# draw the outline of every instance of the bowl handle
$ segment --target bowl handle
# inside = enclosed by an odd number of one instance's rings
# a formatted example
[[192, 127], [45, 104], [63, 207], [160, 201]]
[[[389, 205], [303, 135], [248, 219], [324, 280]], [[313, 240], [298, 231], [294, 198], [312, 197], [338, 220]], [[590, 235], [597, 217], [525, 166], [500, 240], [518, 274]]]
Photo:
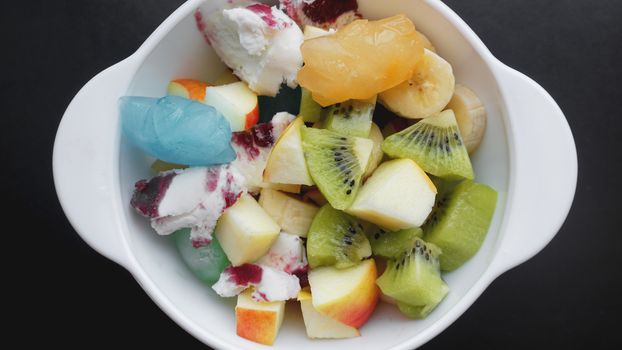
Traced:
[[497, 70], [501, 92], [506, 102], [510, 126], [510, 152], [513, 157], [511, 172], [509, 200], [505, 210], [507, 214], [504, 232], [493, 266], [501, 273], [529, 259], [546, 246], [559, 230], [569, 212], [576, 188], [577, 174], [577, 158], [575, 145], [570, 128], [560, 108], [552, 98], [541, 86], [525, 75], [500, 63]]
[[126, 267], [127, 250], [121, 234], [119, 211], [114, 206], [119, 202], [118, 183], [118, 150], [119, 140], [117, 102], [118, 98], [125, 93], [135, 66], [129, 58], [101, 72], [89, 81], [77, 94], [68, 107], [60, 123], [56, 136], [53, 154], [53, 169], [56, 191], [65, 214], [74, 228], [86, 242], [98, 252], [121, 265]]

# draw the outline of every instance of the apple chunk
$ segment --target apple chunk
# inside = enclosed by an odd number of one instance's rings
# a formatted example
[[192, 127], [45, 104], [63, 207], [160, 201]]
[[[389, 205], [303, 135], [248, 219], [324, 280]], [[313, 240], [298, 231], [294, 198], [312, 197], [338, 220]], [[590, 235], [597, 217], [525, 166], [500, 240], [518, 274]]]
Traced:
[[215, 234], [232, 265], [237, 266], [255, 261], [266, 253], [280, 232], [280, 227], [264, 210], [250, 194], [243, 194], [234, 205], [227, 209], [219, 219], [215, 230]]
[[252, 290], [250, 290], [238, 295], [237, 305], [235, 309], [236, 317], [236, 327], [237, 335], [244, 338], [261, 344], [270, 345], [274, 343], [283, 320], [285, 304], [285, 301], [265, 302], [260, 302], [254, 301], [251, 297]]
[[202, 102], [204, 101], [206, 88], [208, 87], [208, 84], [204, 82], [192, 79], [177, 79], [170, 82], [167, 88], [167, 94], [171, 96], [178, 96], [197, 101]]
[[356, 328], [346, 325], [327, 316], [315, 310], [312, 304], [312, 297], [310, 293], [306, 291], [301, 291], [298, 296], [298, 300], [300, 301], [301, 309], [306, 330], [307, 336], [310, 338], [315, 338], [336, 339], [357, 337], [360, 336], [360, 332]]
[[257, 123], [259, 116], [258, 102], [257, 95], [243, 82], [236, 82], [218, 86], [207, 86], [203, 102], [214, 107], [224, 115], [230, 123], [232, 132], [239, 131], [248, 129]]
[[283, 231], [303, 237], [306, 237], [313, 218], [319, 209], [313, 204], [307, 203], [278, 191], [264, 188], [261, 192], [259, 203], [264, 209], [281, 227]]
[[271, 183], [290, 184], [313, 185], [314, 183], [310, 176], [306, 163], [303, 151], [300, 128], [304, 125], [303, 117], [297, 117], [280, 136], [270, 154], [263, 175], [263, 181]]
[[351, 207], [347, 209], [348, 213], [392, 231], [421, 226], [431, 212], [436, 197], [437, 189], [422, 169], [413, 161], [409, 159], [398, 159], [381, 164], [375, 171], [360, 190]]
[[379, 289], [376, 284], [377, 272], [375, 263], [373, 259], [368, 259], [353, 267], [345, 269], [338, 269], [334, 267], [322, 267], [310, 270], [308, 277], [311, 290], [313, 307], [319, 312], [331, 318], [354, 328], [359, 328], [368, 320], [375, 308], [380, 294]]

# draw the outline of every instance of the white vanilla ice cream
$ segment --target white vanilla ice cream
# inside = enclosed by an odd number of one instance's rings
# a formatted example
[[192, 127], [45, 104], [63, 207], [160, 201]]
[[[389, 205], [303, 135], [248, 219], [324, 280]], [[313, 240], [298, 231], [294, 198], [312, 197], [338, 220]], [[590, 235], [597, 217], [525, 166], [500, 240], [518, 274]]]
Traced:
[[227, 65], [259, 95], [276, 96], [283, 81], [292, 89], [297, 86], [296, 75], [303, 63], [300, 47], [303, 41], [303, 33], [293, 20], [276, 7], [272, 7], [252, 1], [238, 0], [231, 3], [234, 7], [217, 10], [206, 15], [204, 24], [211, 45], [223, 61]]

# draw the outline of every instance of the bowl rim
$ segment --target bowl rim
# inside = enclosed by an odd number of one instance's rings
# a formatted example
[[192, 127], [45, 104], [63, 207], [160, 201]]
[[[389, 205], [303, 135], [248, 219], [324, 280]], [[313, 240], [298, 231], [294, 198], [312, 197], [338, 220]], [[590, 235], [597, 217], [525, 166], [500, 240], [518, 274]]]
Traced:
[[[500, 106], [503, 112], [510, 156], [508, 174], [509, 178], [506, 205], [499, 229], [499, 246], [493, 254], [489, 265], [457, 303], [436, 321], [416, 336], [390, 349], [406, 349], [419, 346], [428, 341], [446, 328], [462, 314], [498, 275], [532, 257], [551, 240], [564, 222], [570, 208], [576, 186], [577, 168], [576, 151], [570, 130], [561, 110], [546, 91], [530, 79], [506, 66], [497, 60], [467, 24], [443, 2], [436, 0], [423, 1], [453, 25], [489, 68], [498, 86], [502, 102]], [[507, 231], [516, 205], [517, 188], [523, 164], [519, 164], [525, 156], [519, 146], [517, 131], [521, 129], [512, 117], [515, 113], [509, 108], [516, 105], [508, 102], [514, 98], [511, 89], [504, 86], [516, 85], [519, 80], [543, 99], [542, 103], [550, 107], [566, 147], [565, 158], [570, 160], [568, 167], [568, 180], [563, 184], [567, 194], [557, 200], [557, 209], [550, 221], [547, 234], [541, 236], [528, 252], [514, 253], [504, 243], [505, 237], [501, 234]], [[163, 22], [130, 57], [107, 69], [88, 83], [76, 96], [66, 111], [58, 131], [54, 148], [53, 164], [55, 185], [60, 202], [71, 224], [87, 243], [103, 255], [125, 267], [133, 276], [154, 302], [179, 325], [199, 340], [216, 348], [234, 349], [219, 337], [197, 324], [178, 310], [172, 301], [156, 286], [133, 253], [125, 234], [118, 234], [118, 242], [108, 246], [98, 241], [91, 233], [94, 229], [86, 225], [75, 210], [77, 194], [68, 190], [66, 163], [69, 158], [78, 156], [67, 153], [67, 138], [75, 131], [71, 123], [76, 113], [71, 108], [88, 96], [88, 90], [97, 84], [97, 79], [108, 79], [116, 74], [119, 78], [118, 88], [126, 91], [138, 70], [163, 38], [182, 20], [191, 14], [204, 0], [189, 0], [183, 4], [167, 18]], [[112, 190], [114, 199], [108, 197], [115, 230], [127, 233], [129, 226], [122, 214], [120, 195], [121, 189], [119, 171], [120, 136], [118, 131], [112, 142], [113, 146], [108, 152], [113, 159], [112, 179], [106, 179], [107, 190]]]

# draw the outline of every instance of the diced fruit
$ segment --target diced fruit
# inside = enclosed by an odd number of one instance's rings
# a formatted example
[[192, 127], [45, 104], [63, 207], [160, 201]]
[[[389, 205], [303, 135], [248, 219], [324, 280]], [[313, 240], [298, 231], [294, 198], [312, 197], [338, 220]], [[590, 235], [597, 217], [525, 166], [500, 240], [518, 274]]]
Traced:
[[202, 102], [204, 101], [206, 88], [209, 87], [207, 83], [201, 81], [190, 79], [177, 79], [170, 82], [167, 88], [167, 95], [174, 96], [178, 96], [197, 101]]
[[263, 181], [271, 183], [313, 185], [313, 181], [310, 176], [305, 160], [302, 144], [300, 127], [305, 125], [302, 117], [297, 117], [285, 130], [278, 139], [271, 152], [266, 165], [263, 175]]
[[262, 189], [261, 194], [259, 199], [259, 203], [263, 208], [275, 221], [279, 225], [283, 231], [297, 235], [302, 237], [306, 237], [313, 219], [319, 208], [312, 204], [304, 202], [293, 197], [271, 189]]
[[326, 106], [352, 99], [368, 99], [381, 92], [397, 85], [411, 77], [416, 64], [423, 55], [423, 46], [412, 22], [402, 14], [376, 21], [357, 20], [341, 28], [334, 34], [305, 41], [301, 47], [304, 63], [298, 74], [298, 83], [312, 92], [314, 100], [322, 106]]
[[435, 246], [420, 239], [417, 239], [413, 248], [396, 260], [389, 261], [386, 269], [382, 275], [378, 278], [377, 283], [383, 293], [396, 300], [400, 304], [407, 304], [401, 306], [399, 310], [406, 311], [406, 316], [415, 317], [424, 317], [440, 303], [448, 292], [449, 288], [441, 278], [438, 257], [440, 250]]
[[454, 94], [446, 108], [450, 109], [454, 112], [459, 129], [466, 148], [469, 154], [474, 153], [479, 146], [485, 133], [487, 116], [486, 110], [483, 104], [476, 94], [468, 88], [460, 84], [456, 84]]
[[376, 284], [377, 272], [374, 260], [368, 259], [353, 267], [346, 269], [338, 269], [334, 267], [323, 267], [311, 270], [309, 274], [309, 282], [311, 289], [313, 307], [319, 312], [331, 318], [354, 328], [360, 328], [368, 319], [375, 309], [380, 293]]
[[423, 227], [426, 241], [433, 243], [442, 249], [443, 253], [440, 257], [441, 270], [451, 271], [461, 266], [479, 250], [487, 234], [495, 210], [497, 198], [497, 192], [488, 186], [467, 180], [453, 187], [449, 185], [441, 185], [433, 211]]
[[328, 203], [328, 202], [324, 196], [317, 188], [316, 186], [308, 191], [304, 194], [303, 199], [312, 201], [313, 202], [319, 206], [322, 206]]
[[240, 81], [238, 77], [234, 75], [232, 71], [228, 69], [225, 69], [222, 74], [215, 79], [211, 84], [212, 85], [216, 86], [229, 84], [234, 83]]
[[[263, 181], [263, 173], [266, 166], [269, 155], [275, 143], [286, 128], [296, 117], [286, 112], [281, 112], [274, 115], [270, 122], [258, 124], [248, 130], [233, 133], [231, 143], [237, 155], [235, 166], [244, 177], [246, 186], [249, 192], [254, 194], [259, 192], [261, 188], [267, 187], [272, 188], [278, 187], [283, 189], [284, 185], [268, 184]], [[298, 186], [287, 190], [292, 191], [298, 190]]]
[[350, 267], [359, 263], [359, 261], [370, 256], [372, 252], [369, 242], [364, 232], [363, 226], [357, 219], [326, 204], [321, 208], [314, 218], [308, 233], [307, 245], [309, 265], [313, 269], [320, 266], [334, 266], [340, 269]]
[[224, 85], [207, 87], [203, 102], [214, 107], [222, 113], [230, 122], [232, 131], [240, 131], [248, 129], [255, 125], [259, 119], [259, 112], [257, 95], [243, 82], [237, 82]]
[[236, 266], [255, 261], [266, 253], [280, 232], [280, 227], [265, 211], [257, 202], [253, 197], [247, 194], [243, 194], [234, 205], [227, 209], [222, 215], [218, 221], [215, 231], [216, 236], [220, 242], [222, 247], [232, 264]]
[[369, 139], [373, 140], [373, 146], [369, 161], [365, 172], [364, 177], [365, 178], [369, 177], [381, 162], [383, 158], [384, 154], [382, 150], [382, 143], [384, 139], [378, 125], [372, 123], [371, 129], [369, 135]]
[[453, 111], [445, 110], [437, 116], [426, 118], [408, 128], [385, 139], [382, 146], [384, 152], [389, 156], [395, 158], [409, 158], [418, 163], [426, 172], [439, 177], [449, 179], [473, 179], [474, 175], [470, 159], [461, 137]]
[[329, 35], [332, 33], [327, 30], [310, 25], [306, 25], [304, 28], [303, 36], [304, 34], [304, 40], [308, 40], [324, 36]]
[[165, 162], [158, 159], [153, 162], [151, 166], [151, 170], [156, 174], [162, 172], [177, 169], [184, 169], [188, 167], [189, 166], [177, 164]]
[[413, 161], [409, 159], [399, 159], [383, 163], [377, 168], [361, 189], [354, 202], [347, 212], [362, 219], [376, 224], [388, 230], [393, 231], [421, 226], [431, 211], [437, 190], [432, 182], [422, 169]]
[[387, 108], [401, 116], [406, 118], [417, 119], [424, 118], [440, 113], [450, 100], [454, 91], [455, 80], [451, 65], [446, 61], [432, 51], [426, 49], [423, 59], [419, 60], [415, 68], [413, 75], [398, 85], [379, 94], [379, 99]]
[[302, 127], [303, 147], [307, 165], [312, 178], [322, 193], [334, 208], [342, 210], [350, 206], [356, 195], [361, 184], [361, 178], [367, 166], [373, 147], [373, 142], [365, 138], [346, 136], [326, 130]]
[[423, 237], [423, 231], [418, 227], [392, 232], [388, 232], [383, 229], [375, 227], [370, 230], [366, 230], [366, 233], [371, 245], [373, 255], [393, 259], [400, 257], [404, 252], [413, 248], [415, 244], [416, 239]]
[[285, 301], [267, 302], [260, 302], [254, 301], [251, 297], [251, 290], [239, 295], [235, 310], [236, 314], [236, 327], [237, 335], [251, 341], [267, 345], [272, 345], [276, 338], [283, 320], [285, 305]]
[[336, 339], [357, 337], [360, 336], [358, 329], [349, 326], [335, 320], [319, 312], [313, 307], [311, 294], [307, 291], [302, 290], [299, 294], [298, 299], [300, 302], [302, 313], [307, 335], [309, 338], [330, 339]]
[[306, 89], [302, 88], [301, 91], [301, 98], [299, 116], [302, 116], [305, 122], [315, 123], [320, 121], [322, 111], [322, 107], [318, 103], [314, 101], [310, 92]]
[[190, 229], [183, 229], [176, 232], [174, 236], [177, 248], [186, 264], [196, 277], [203, 281], [211, 284], [217, 281], [222, 272], [230, 263], [225, 254], [217, 239], [213, 239], [208, 245], [197, 247], [194, 246], [191, 239]]
[[376, 95], [371, 98], [366, 100], [350, 100], [330, 106], [326, 108], [326, 117], [323, 123], [323, 127], [329, 130], [351, 136], [368, 137], [371, 129], [372, 119], [376, 103]]

